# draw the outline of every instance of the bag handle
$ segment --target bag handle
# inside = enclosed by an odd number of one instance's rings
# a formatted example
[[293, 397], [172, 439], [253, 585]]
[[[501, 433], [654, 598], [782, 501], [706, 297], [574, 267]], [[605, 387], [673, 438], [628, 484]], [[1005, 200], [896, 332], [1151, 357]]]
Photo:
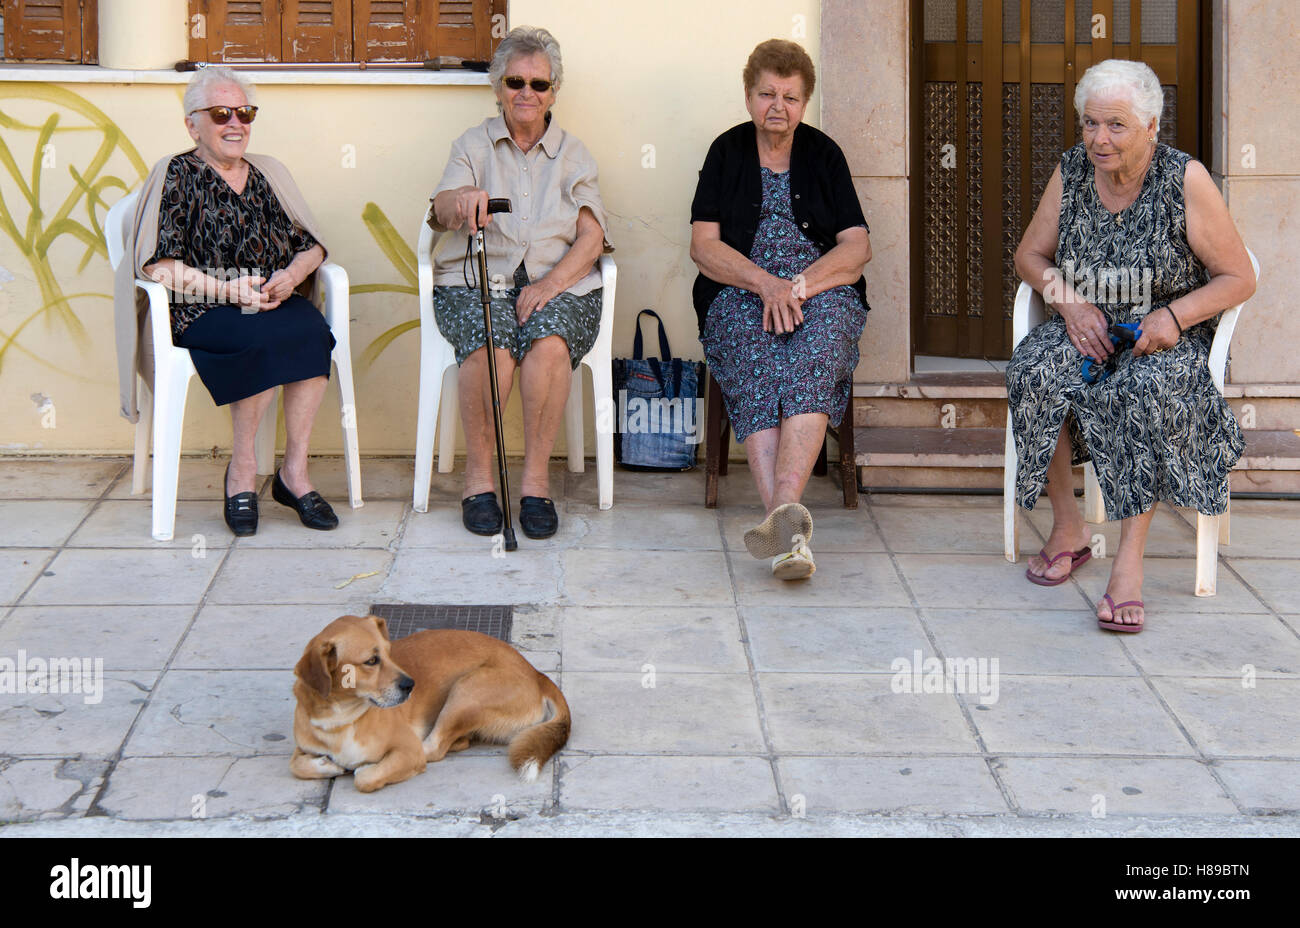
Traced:
[[660, 360], [666, 362], [672, 358], [670, 347], [661, 319], [655, 311], [647, 308], [641, 311], [637, 317], [633, 349], [633, 358], [639, 360], [644, 359], [641, 323], [641, 317], [647, 314], [653, 317], [658, 326], [658, 336], [660, 351]]
[[[638, 313], [633, 349], [633, 360], [646, 360], [663, 391], [668, 392], [667, 383], [663, 374], [662, 365], [668, 363], [672, 360], [671, 350], [662, 321], [656, 312], [647, 308]], [[641, 325], [641, 317], [646, 314], [652, 316], [657, 323], [661, 355], [659, 359], [651, 358], [644, 358]], [[674, 369], [673, 396], [680, 396], [682, 371], [678, 364]]]

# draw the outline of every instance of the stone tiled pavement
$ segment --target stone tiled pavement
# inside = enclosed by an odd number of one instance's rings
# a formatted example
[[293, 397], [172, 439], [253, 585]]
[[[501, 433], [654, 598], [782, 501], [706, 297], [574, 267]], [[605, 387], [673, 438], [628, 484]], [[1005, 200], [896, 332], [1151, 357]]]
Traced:
[[[739, 537], [762, 513], [743, 465], [722, 481], [721, 510], [704, 510], [702, 474], [616, 474], [616, 508], [598, 511], [594, 468], [579, 476], [554, 468], [553, 492], [563, 500], [560, 534], [501, 558], [459, 526], [459, 475], [436, 475], [429, 513], [412, 513], [410, 459], [365, 459], [363, 509], [338, 506], [343, 525], [334, 533], [311, 533], [264, 492], [259, 535], [234, 540], [219, 517], [223, 461], [185, 459], [174, 543], [151, 541], [149, 500], [131, 497], [127, 459], [0, 460], [0, 656], [103, 658], [103, 701], [87, 705], [80, 694], [0, 694], [0, 821], [9, 833], [148, 833], [176, 827], [281, 833], [384, 832], [386, 822], [452, 823], [464, 834], [484, 826], [561, 834], [601, 829], [646, 834], [803, 828], [838, 833], [906, 833], [939, 820], [961, 833], [1179, 832], [1300, 834], [1300, 558], [1291, 558], [1300, 502], [1234, 501], [1231, 548], [1221, 549], [1218, 597], [1193, 597], [1194, 517], [1162, 508], [1150, 536], [1147, 567], [1148, 630], [1136, 637], [1097, 631], [1090, 604], [1103, 592], [1108, 561], [1095, 561], [1059, 588], [1035, 587], [1001, 557], [1000, 497], [874, 495], [846, 512], [831, 481], [815, 478], [809, 489], [818, 572], [809, 583], [781, 584], [745, 553]], [[535, 785], [519, 785], [498, 746], [476, 746], [397, 786], [363, 796], [347, 776], [330, 783], [292, 778], [292, 669], [306, 641], [332, 618], [376, 602], [515, 603], [514, 645], [561, 684], [576, 715], [571, 742]], [[998, 659], [997, 693], [897, 693], [892, 663], [920, 657]], [[313, 464], [318, 487], [337, 504], [346, 499], [341, 462], [325, 458]], [[1040, 546], [1051, 515], [1039, 510], [1023, 522], [1025, 553]], [[1113, 549], [1118, 526], [1097, 527]]]

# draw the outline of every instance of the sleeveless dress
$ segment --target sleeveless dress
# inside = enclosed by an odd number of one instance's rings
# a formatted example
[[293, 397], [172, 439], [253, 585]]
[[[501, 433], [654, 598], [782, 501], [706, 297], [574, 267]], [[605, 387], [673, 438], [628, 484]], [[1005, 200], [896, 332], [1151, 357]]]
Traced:
[[[1120, 352], [1114, 372], [1091, 386], [1082, 379], [1082, 356], [1069, 340], [1063, 318], [1055, 314], [1028, 334], [1016, 348], [1005, 374], [1018, 460], [1017, 503], [1031, 510], [1042, 492], [1061, 426], [1068, 421], [1073, 464], [1093, 460], [1109, 521], [1143, 514], [1160, 501], [1212, 515], [1226, 511], [1229, 474], [1244, 449], [1244, 437], [1229, 407], [1214, 385], [1207, 362], [1218, 316], [1188, 328], [1176, 344], [1163, 352], [1136, 358], [1127, 350]], [[1183, 182], [1190, 155], [1158, 143], [1137, 200], [1117, 215], [1105, 209], [1096, 190], [1093, 167], [1081, 143], [1063, 154], [1061, 161], [1063, 187], [1056, 264], [1111, 322], [1136, 322], [1207, 283], [1210, 275], [1188, 244]]]
[[[779, 427], [782, 419], [801, 414], [825, 413], [832, 425], [839, 425], [849, 402], [854, 371], [859, 359], [858, 342], [865, 326], [867, 310], [856, 290], [845, 284], [818, 294], [803, 302], [804, 323], [788, 334], [763, 331], [763, 305], [760, 295], [731, 285], [721, 291], [710, 306], [701, 337], [707, 362], [722, 391], [737, 442], [758, 431]], [[762, 166], [762, 200], [759, 225], [749, 257], [760, 269], [791, 281], [821, 257], [818, 247], [800, 230], [791, 205], [789, 172], [776, 173]]]

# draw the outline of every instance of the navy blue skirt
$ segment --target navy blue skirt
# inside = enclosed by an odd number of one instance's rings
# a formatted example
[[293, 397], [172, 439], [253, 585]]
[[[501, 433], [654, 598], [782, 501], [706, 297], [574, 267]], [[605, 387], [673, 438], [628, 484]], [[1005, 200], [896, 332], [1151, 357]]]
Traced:
[[321, 376], [329, 377], [331, 355], [335, 340], [321, 312], [306, 298], [295, 293], [274, 310], [244, 314], [237, 305], [223, 304], [209, 309], [187, 326], [175, 342], [177, 346], [189, 349], [198, 375], [219, 407], [256, 395], [273, 387]]

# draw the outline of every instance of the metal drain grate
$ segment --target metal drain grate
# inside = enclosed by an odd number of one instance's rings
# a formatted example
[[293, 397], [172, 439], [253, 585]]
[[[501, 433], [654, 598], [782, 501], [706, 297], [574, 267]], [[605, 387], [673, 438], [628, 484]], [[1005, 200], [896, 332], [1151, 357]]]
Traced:
[[455, 629], [479, 632], [509, 643], [512, 626], [513, 605], [475, 605], [371, 604], [370, 613], [387, 620], [390, 640], [396, 640], [425, 629]]

